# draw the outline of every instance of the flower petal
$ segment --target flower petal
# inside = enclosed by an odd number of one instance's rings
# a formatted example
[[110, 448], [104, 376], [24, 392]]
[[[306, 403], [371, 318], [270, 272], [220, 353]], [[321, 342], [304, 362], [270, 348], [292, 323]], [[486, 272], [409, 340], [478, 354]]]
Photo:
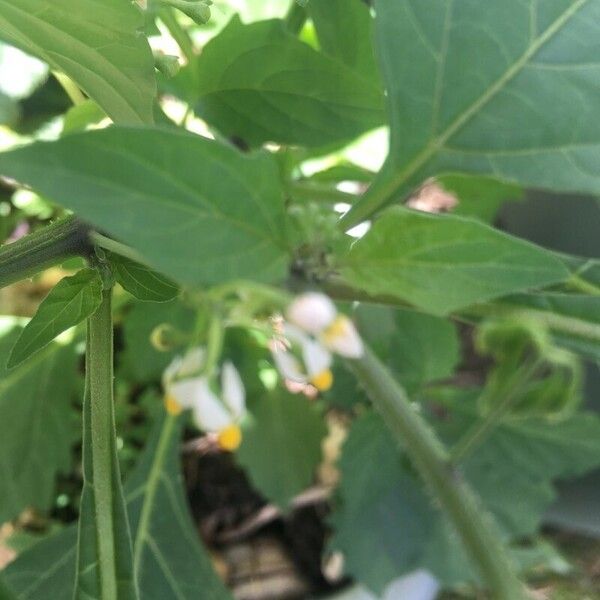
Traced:
[[228, 361], [223, 364], [221, 375], [222, 387], [222, 396], [223, 400], [231, 412], [234, 418], [238, 419], [245, 413], [245, 389], [239, 373], [235, 367], [231, 362]]
[[351, 319], [344, 315], [339, 315], [334, 321], [323, 333], [320, 337], [324, 344], [329, 350], [347, 358], [360, 358], [364, 353], [364, 346], [361, 338], [354, 324]]
[[281, 349], [272, 350], [272, 355], [275, 365], [282, 376], [285, 379], [300, 383], [307, 383], [308, 379], [306, 374], [303, 371], [300, 361], [289, 351]]
[[198, 427], [207, 432], [217, 432], [227, 427], [233, 423], [232, 416], [223, 404], [210, 388], [207, 380], [202, 378], [202, 383], [199, 387], [198, 393], [193, 408], [194, 419]]
[[324, 347], [321, 343], [309, 337], [302, 345], [302, 353], [304, 362], [309, 379], [311, 379], [315, 376], [329, 370], [332, 363], [332, 356], [328, 349]]
[[196, 347], [188, 350], [182, 359], [177, 376], [183, 378], [187, 376], [194, 375], [201, 371], [204, 363], [205, 351], [203, 347]]
[[295, 298], [286, 311], [286, 316], [289, 321], [309, 333], [314, 334], [319, 333], [329, 326], [336, 316], [337, 312], [335, 305], [326, 295], [316, 292], [307, 292]]
[[194, 407], [197, 401], [198, 396], [202, 391], [205, 384], [205, 378], [196, 377], [177, 381], [168, 385], [166, 391], [167, 396], [174, 400], [176, 402], [184, 409], [190, 409]]

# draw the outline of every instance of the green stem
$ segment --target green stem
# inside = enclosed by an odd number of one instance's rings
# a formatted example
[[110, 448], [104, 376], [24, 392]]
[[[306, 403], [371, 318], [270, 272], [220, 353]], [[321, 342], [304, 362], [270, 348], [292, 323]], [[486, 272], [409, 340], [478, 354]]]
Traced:
[[91, 426], [91, 448], [97, 534], [99, 570], [101, 580], [102, 600], [113, 600], [117, 598], [117, 574], [115, 560], [115, 525], [113, 517], [113, 498], [115, 493], [113, 489], [112, 456], [115, 434], [113, 394], [113, 338], [111, 300], [111, 290], [103, 292], [102, 304], [89, 320], [89, 335], [88, 362], [91, 408], [90, 414]]
[[29, 278], [46, 269], [61, 263], [70, 258], [77, 256], [87, 257], [93, 249], [89, 240], [90, 228], [73, 217], [66, 217], [12, 243], [0, 247], [0, 288], [4, 287], [20, 280]]
[[587, 294], [595, 296], [600, 295], [600, 287], [592, 283], [587, 281], [578, 275], [574, 273], [567, 281], [565, 285], [576, 291]]
[[357, 195], [341, 191], [326, 185], [313, 184], [298, 182], [291, 182], [288, 186], [288, 190], [293, 199], [302, 200], [314, 201], [333, 204], [338, 203], [343, 203], [352, 204], [357, 198]]
[[307, 13], [305, 8], [299, 4], [296, 0], [292, 0], [292, 3], [288, 12], [285, 18], [285, 21], [288, 31], [296, 35], [300, 33], [307, 19]]
[[525, 590], [516, 575], [513, 566], [492, 519], [483, 509], [479, 500], [450, 461], [448, 453], [431, 429], [413, 408], [402, 387], [396, 382], [387, 369], [370, 350], [366, 349], [364, 357], [348, 363], [397, 439], [402, 444], [420, 475], [433, 493], [436, 500], [454, 525], [471, 559], [476, 566], [495, 600], [523, 600]]
[[61, 72], [53, 71], [53, 75], [62, 87], [74, 105], [80, 104], [86, 100], [86, 97], [80, 89], [70, 77]]
[[89, 236], [91, 241], [97, 246], [115, 254], [119, 255], [134, 261], [145, 265], [146, 262], [142, 255], [130, 247], [122, 243], [101, 234], [95, 231], [92, 231]]
[[196, 54], [193, 42], [187, 31], [181, 26], [175, 15], [173, 8], [165, 7], [159, 11], [159, 17], [160, 19], [180, 48], [182, 53], [189, 63], [193, 60]]
[[518, 369], [504, 386], [506, 393], [502, 399], [494, 405], [493, 409], [462, 436], [450, 452], [450, 459], [453, 464], [457, 464], [464, 460], [468, 454], [481, 443], [500, 422], [543, 361], [538, 359], [531, 364], [523, 368]]

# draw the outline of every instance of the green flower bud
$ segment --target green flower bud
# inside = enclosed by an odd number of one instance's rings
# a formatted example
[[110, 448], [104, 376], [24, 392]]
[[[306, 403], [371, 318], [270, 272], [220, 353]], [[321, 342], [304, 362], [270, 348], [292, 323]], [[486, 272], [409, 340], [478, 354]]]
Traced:
[[198, 24], [204, 24], [208, 22], [211, 16], [210, 1], [202, 0], [197, 2], [188, 0], [162, 0], [163, 4], [167, 4], [180, 11], [186, 15]]
[[165, 77], [170, 78], [175, 76], [178, 72], [180, 68], [179, 60], [177, 56], [167, 55], [160, 53], [154, 55], [156, 69], [162, 73]]

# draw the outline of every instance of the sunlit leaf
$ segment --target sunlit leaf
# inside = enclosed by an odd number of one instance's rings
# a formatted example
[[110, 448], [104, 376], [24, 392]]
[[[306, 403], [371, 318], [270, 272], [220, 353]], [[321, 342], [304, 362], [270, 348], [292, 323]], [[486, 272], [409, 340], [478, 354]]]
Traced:
[[374, 295], [380, 294], [398, 298], [435, 314], [445, 314], [470, 305], [514, 292], [559, 282], [568, 276], [568, 270], [553, 254], [525, 241], [507, 235], [476, 221], [447, 215], [439, 216], [398, 208], [389, 210], [376, 221], [370, 231], [353, 245], [349, 253], [339, 258], [342, 273], [350, 283]]
[[0, 37], [25, 51], [46, 61], [51, 67], [68, 75], [118, 123], [152, 123], [152, 107], [155, 95], [154, 62], [147, 40], [141, 33], [143, 26], [142, 12], [134, 2], [119, 0], [1, 0], [0, 5]]
[[287, 32], [282, 22], [274, 20], [244, 25], [236, 16], [226, 28], [205, 47], [196, 64], [189, 65], [193, 73], [181, 75], [193, 81], [192, 92], [198, 113], [225, 134], [255, 145], [270, 141], [311, 146], [318, 146], [351, 138], [383, 122], [383, 96], [378, 86], [367, 81], [344, 64], [316, 51]]
[[348, 224], [359, 221], [389, 201], [399, 197], [431, 175], [450, 170], [487, 174], [524, 185], [565, 191], [600, 192], [600, 127], [594, 114], [600, 88], [596, 41], [600, 33], [600, 2], [596, 0], [562, 0], [528, 3], [517, 0], [490, 2], [431, 0], [377, 0], [375, 4], [379, 57], [387, 90], [391, 132], [390, 151], [386, 166], [375, 183], [347, 220]]
[[237, 277], [266, 280], [282, 278], [286, 270], [285, 220], [283, 199], [275, 158], [265, 154], [243, 155], [231, 147], [183, 131], [112, 127], [107, 129], [71, 135], [52, 143], [38, 143], [0, 156], [0, 173], [18, 179], [139, 251], [149, 263], [163, 273], [185, 283], [199, 284], [214, 283]]
[[8, 367], [13, 368], [43, 348], [61, 333], [81, 322], [94, 313], [100, 304], [102, 297], [102, 280], [97, 271], [92, 269], [84, 269], [72, 276], [63, 278], [49, 293], [40, 305], [35, 315], [23, 330], [12, 350], [8, 362]]

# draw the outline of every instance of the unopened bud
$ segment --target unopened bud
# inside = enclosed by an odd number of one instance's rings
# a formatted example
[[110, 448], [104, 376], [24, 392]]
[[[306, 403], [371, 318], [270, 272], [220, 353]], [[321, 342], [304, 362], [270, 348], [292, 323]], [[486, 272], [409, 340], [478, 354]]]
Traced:
[[160, 352], [167, 352], [176, 348], [184, 343], [184, 335], [176, 329], [167, 323], [163, 323], [154, 328], [150, 336], [150, 340], [153, 347]]
[[213, 2], [204, 1], [176, 0], [163, 0], [163, 3], [171, 6], [182, 12], [198, 24], [204, 24], [208, 22], [211, 16], [210, 4]]
[[178, 72], [180, 68], [179, 60], [177, 56], [162, 54], [163, 53], [158, 53], [154, 55], [156, 69], [164, 75], [165, 77], [170, 78], [174, 77]]

